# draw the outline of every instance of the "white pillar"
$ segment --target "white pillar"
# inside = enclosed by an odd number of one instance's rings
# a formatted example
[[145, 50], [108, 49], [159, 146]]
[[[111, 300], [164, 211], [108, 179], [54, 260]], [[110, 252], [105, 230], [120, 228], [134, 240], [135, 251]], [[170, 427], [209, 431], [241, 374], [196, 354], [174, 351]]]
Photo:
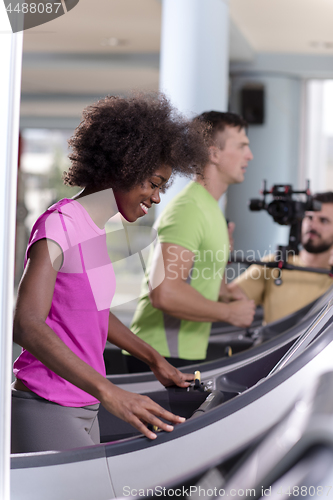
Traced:
[[326, 166], [327, 144], [325, 135], [325, 122], [324, 118], [325, 114], [332, 111], [324, 108], [324, 101], [325, 81], [321, 80], [312, 80], [307, 82], [306, 89], [307, 115], [304, 146], [306, 159], [304, 163], [305, 177], [310, 180], [310, 185], [312, 193], [327, 191], [326, 182]]
[[[228, 103], [229, 40], [229, 0], [163, 0], [160, 72], [160, 90], [166, 94], [177, 108], [189, 118], [206, 111], [214, 110], [226, 112]], [[161, 204], [157, 208], [158, 215], [170, 199], [186, 185], [189, 179], [177, 178], [172, 186], [162, 198]]]
[[7, 16], [4, 3], [0, 2], [0, 67], [1, 71], [0, 88], [0, 159], [1, 171], [0, 194], [0, 342], [0, 481], [0, 498], [6, 500], [10, 498], [10, 440], [11, 376], [12, 342], [13, 289], [14, 273], [16, 197], [19, 125], [20, 89], [21, 83], [22, 33], [13, 34]]

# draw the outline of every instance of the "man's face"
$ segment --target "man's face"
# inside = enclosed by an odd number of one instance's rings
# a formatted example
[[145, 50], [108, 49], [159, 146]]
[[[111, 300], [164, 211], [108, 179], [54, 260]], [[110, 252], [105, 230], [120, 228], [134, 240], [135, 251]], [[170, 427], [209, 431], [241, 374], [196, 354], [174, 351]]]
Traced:
[[322, 253], [328, 251], [333, 244], [333, 203], [322, 203], [322, 207], [320, 211], [312, 212], [306, 212], [305, 216], [302, 223], [302, 245], [305, 250], [310, 253]]
[[249, 140], [244, 129], [240, 129], [237, 127], [233, 127], [227, 126], [223, 132], [217, 132], [215, 139], [216, 148], [214, 148], [214, 161], [221, 175], [221, 178], [227, 185], [244, 182], [244, 177], [249, 161], [253, 159], [253, 156], [249, 146]]

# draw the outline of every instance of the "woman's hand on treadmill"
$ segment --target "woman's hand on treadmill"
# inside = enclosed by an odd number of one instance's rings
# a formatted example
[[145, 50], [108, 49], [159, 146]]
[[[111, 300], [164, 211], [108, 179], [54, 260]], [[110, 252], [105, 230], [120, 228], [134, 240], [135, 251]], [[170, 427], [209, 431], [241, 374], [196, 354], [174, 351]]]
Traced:
[[100, 398], [102, 404], [109, 412], [127, 422], [143, 434], [150, 439], [154, 439], [158, 436], [155, 433], [148, 429], [147, 425], [149, 424], [165, 431], [169, 432], [174, 429], [173, 425], [164, 422], [161, 418], [165, 419], [172, 424], [177, 424], [185, 422], [185, 418], [177, 416], [163, 408], [148, 397], [126, 391], [108, 382], [113, 389], [107, 391], [106, 395]]
[[158, 359], [154, 364], [149, 365], [156, 378], [166, 387], [174, 385], [184, 388], [189, 387], [192, 380], [194, 380], [194, 374], [187, 373], [183, 373], [173, 366], [168, 362], [160, 355]]

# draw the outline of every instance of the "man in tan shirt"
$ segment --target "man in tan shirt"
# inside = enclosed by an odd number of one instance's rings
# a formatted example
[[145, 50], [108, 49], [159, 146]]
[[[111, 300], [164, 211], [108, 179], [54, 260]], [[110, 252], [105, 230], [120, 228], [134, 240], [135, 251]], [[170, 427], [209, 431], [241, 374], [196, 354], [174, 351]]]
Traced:
[[[269, 323], [294, 312], [315, 300], [328, 290], [333, 283], [332, 278], [328, 275], [299, 271], [274, 269], [263, 266], [251, 265], [247, 270], [227, 286], [231, 299], [249, 298], [255, 300], [256, 304], [264, 306], [264, 322]], [[289, 255], [288, 262], [296, 266], [331, 268], [333, 247], [333, 192], [316, 194], [313, 198], [323, 203], [320, 211], [306, 213], [302, 223], [302, 249], [298, 255]], [[281, 273], [282, 285], [277, 285], [275, 281]], [[275, 256], [272, 254], [263, 260], [274, 261]]]

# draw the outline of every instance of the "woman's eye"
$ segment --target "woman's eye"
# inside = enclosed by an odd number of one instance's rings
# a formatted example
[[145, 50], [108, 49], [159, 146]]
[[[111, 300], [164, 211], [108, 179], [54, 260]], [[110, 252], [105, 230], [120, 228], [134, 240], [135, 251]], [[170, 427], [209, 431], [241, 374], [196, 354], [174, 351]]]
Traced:
[[164, 193], [166, 191], [167, 187], [167, 185], [166, 184], [158, 185], [152, 182], [151, 181], [151, 185], [152, 189], [159, 189], [161, 193]]

